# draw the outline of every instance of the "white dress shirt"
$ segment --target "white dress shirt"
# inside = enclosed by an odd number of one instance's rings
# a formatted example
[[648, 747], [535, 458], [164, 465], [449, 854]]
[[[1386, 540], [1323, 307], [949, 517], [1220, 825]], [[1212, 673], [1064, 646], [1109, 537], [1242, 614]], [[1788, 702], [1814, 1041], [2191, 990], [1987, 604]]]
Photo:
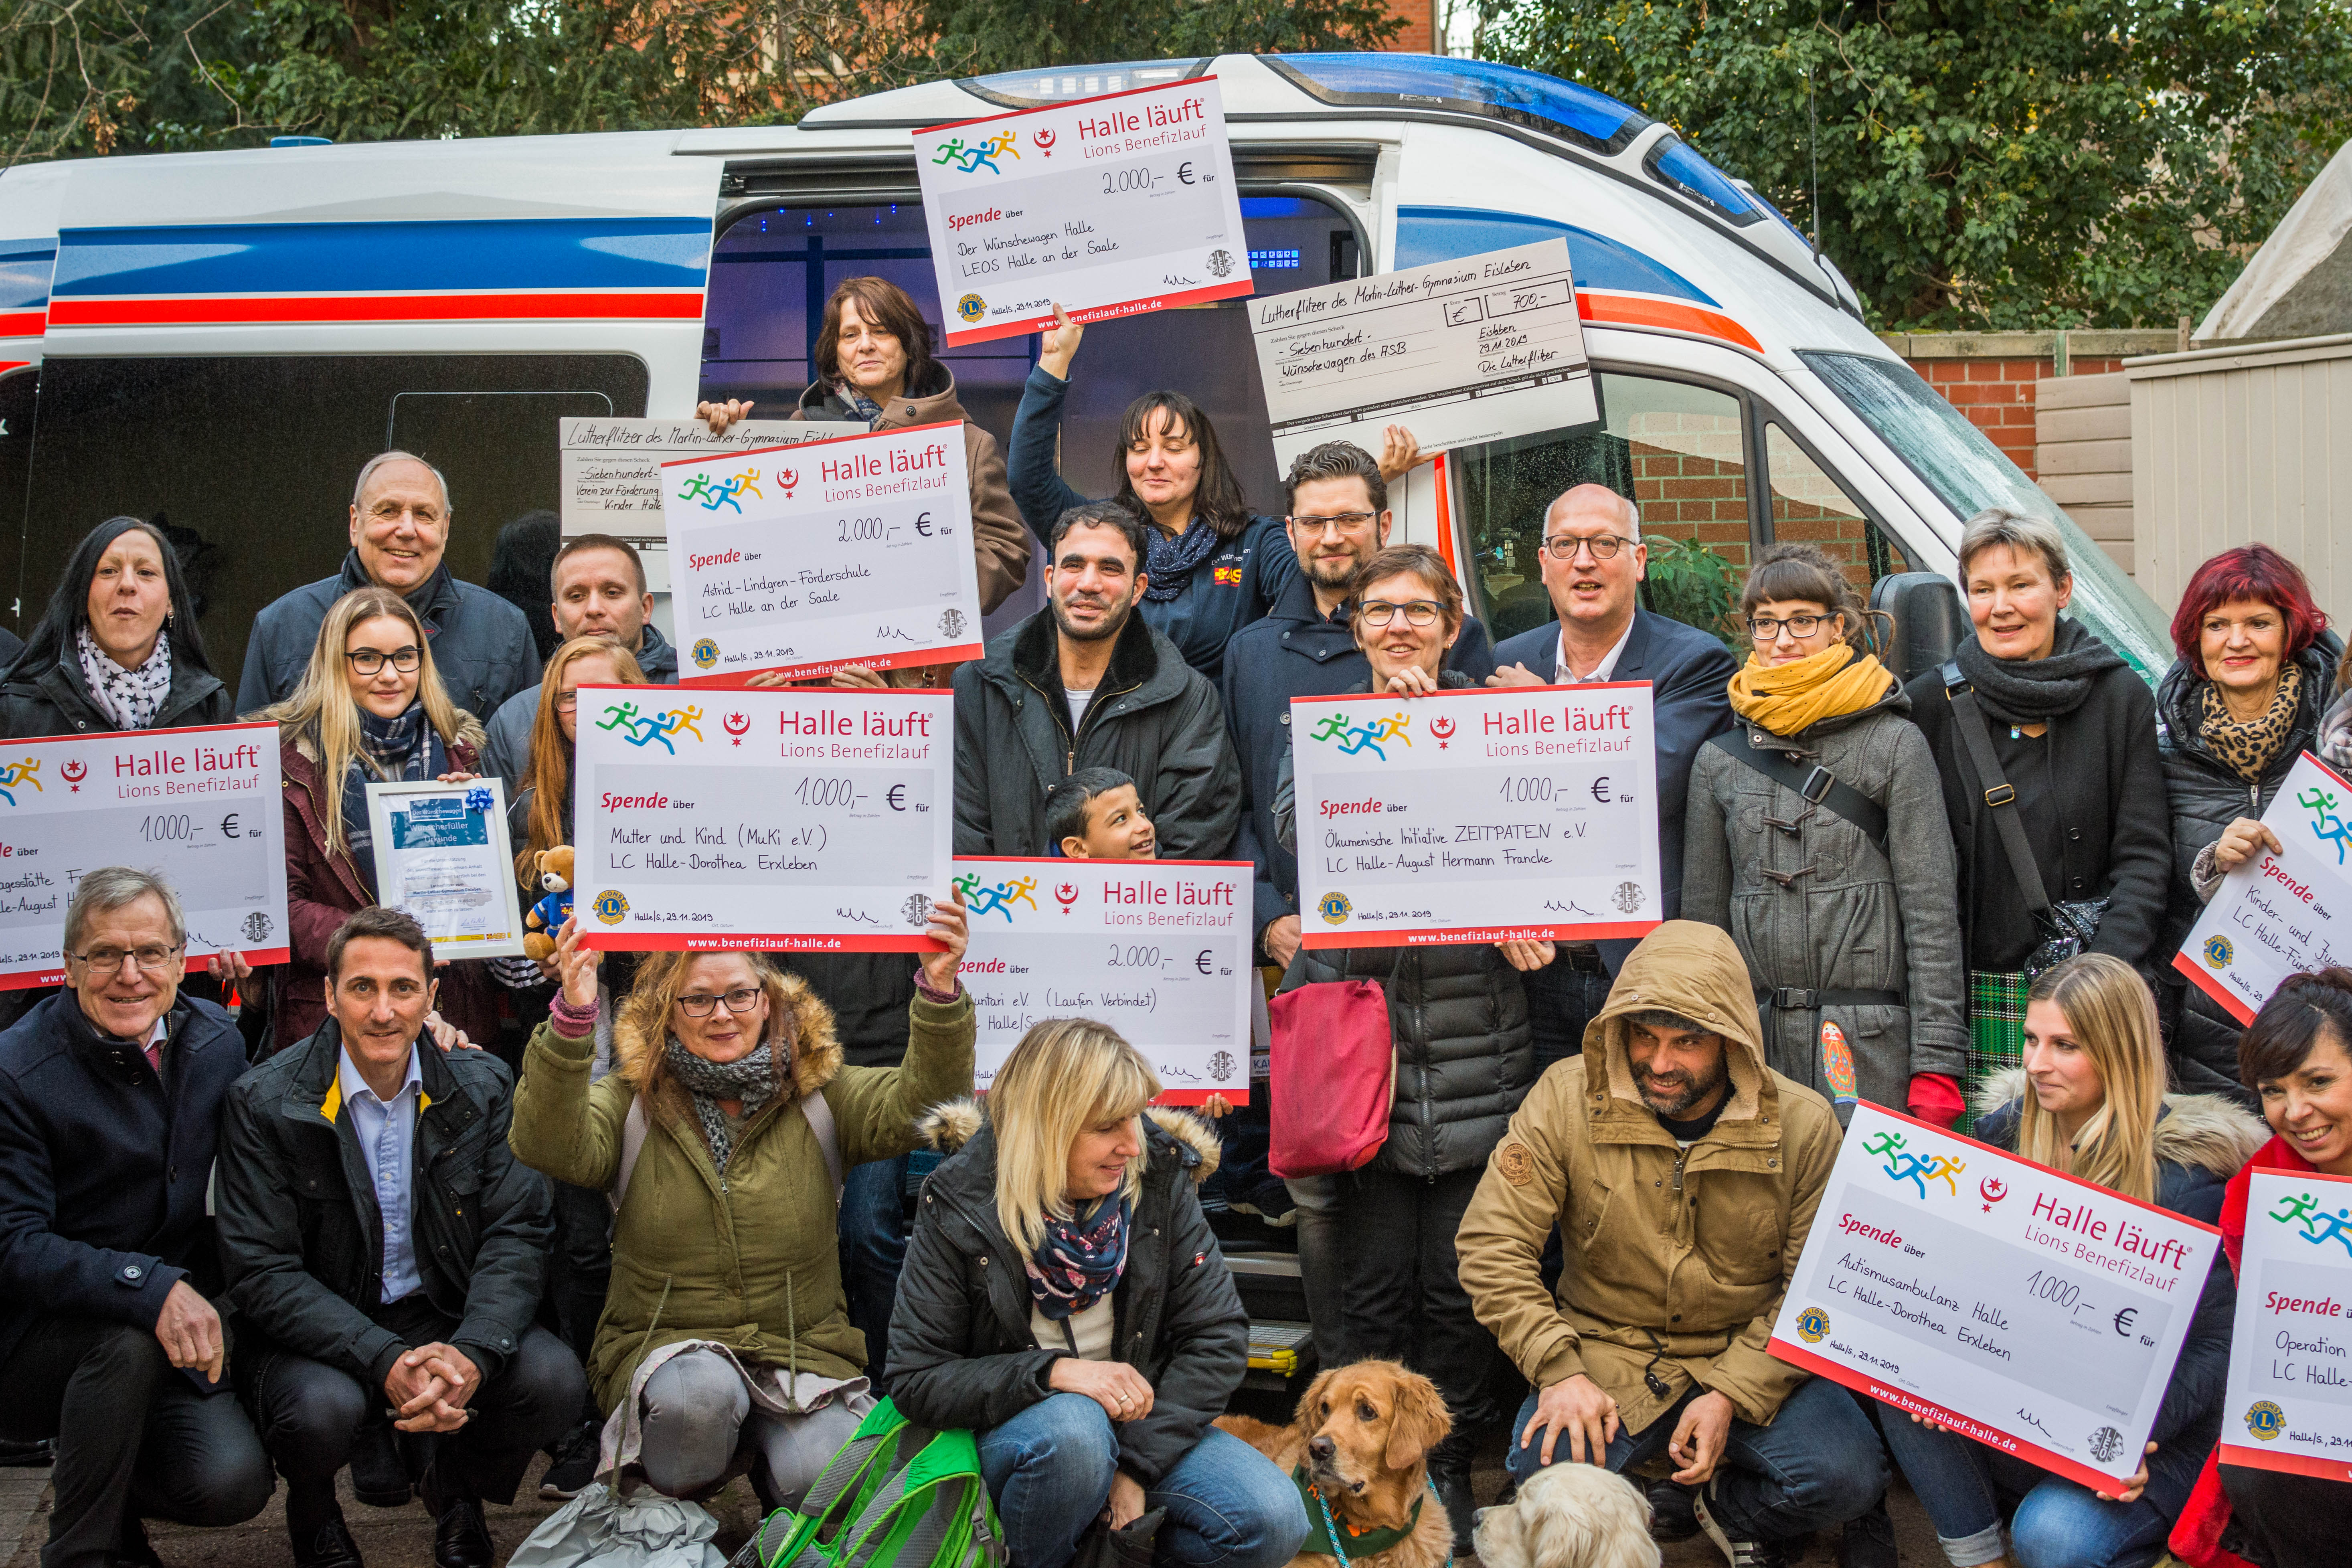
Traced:
[[1563, 629], [1557, 649], [1555, 684], [1606, 682], [1612, 679], [1616, 665], [1630, 638], [1633, 622], [1629, 616], [1626, 629], [1591, 674], [1580, 677], [1572, 672]]

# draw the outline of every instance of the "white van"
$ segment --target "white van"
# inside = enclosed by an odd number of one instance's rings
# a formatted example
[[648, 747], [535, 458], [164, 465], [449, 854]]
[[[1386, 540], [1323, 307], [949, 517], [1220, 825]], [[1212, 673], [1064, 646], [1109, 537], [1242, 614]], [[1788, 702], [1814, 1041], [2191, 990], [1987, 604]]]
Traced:
[[[1827, 542], [1873, 581], [1911, 570], [1948, 574], [1962, 520], [1996, 503], [2056, 517], [2056, 506], [1864, 328], [1852, 288], [1781, 215], [1654, 121], [1576, 84], [1484, 62], [1395, 54], [1326, 54], [1108, 64], [926, 84], [829, 106], [792, 127], [256, 150], [20, 166], [0, 175], [0, 513], [19, 630], [37, 616], [69, 545], [100, 519], [128, 512], [169, 523], [198, 582], [215, 666], [234, 683], [252, 616], [277, 595], [338, 568], [352, 475], [385, 446], [423, 452], [451, 477], [454, 572], [483, 582], [499, 525], [556, 501], [558, 416], [687, 416], [699, 397], [747, 396], [782, 416], [801, 393], [824, 298], [846, 275], [887, 275], [940, 319], [908, 134], [911, 128], [1200, 75], [1221, 81], [1255, 279], [1265, 293], [1559, 236], [1569, 244], [1603, 418], [1595, 426], [1453, 452], [1402, 486], [1402, 533], [1446, 551], [1497, 639], [1551, 616], [1534, 566], [1542, 503], [1572, 481], [1598, 478], [1637, 498], [1650, 535], [1703, 542], [1737, 567], [1777, 536]], [[1281, 505], [1245, 316], [1238, 301], [1091, 327], [1064, 423], [1063, 470], [1081, 490], [1109, 493], [1118, 411], [1150, 387], [1184, 389], [1212, 413], [1255, 510]], [[2066, 523], [2077, 561], [2076, 612], [2152, 679], [2170, 661], [2162, 616], [2097, 546]], [[1036, 342], [1016, 338], [945, 353], [969, 411], [1004, 441]]]

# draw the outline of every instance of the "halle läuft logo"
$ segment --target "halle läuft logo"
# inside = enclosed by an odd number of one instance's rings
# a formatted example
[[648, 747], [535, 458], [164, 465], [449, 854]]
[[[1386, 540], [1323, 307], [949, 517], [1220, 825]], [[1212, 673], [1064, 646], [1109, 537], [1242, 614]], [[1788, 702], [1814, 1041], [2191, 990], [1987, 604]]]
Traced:
[[1874, 1132], [1862, 1146], [1865, 1153], [1885, 1159], [1880, 1170], [1898, 1185], [1908, 1182], [1923, 1200], [1929, 1196], [1928, 1183], [1941, 1182], [1954, 1197], [1958, 1197], [1956, 1178], [1966, 1167], [1966, 1163], [1944, 1154], [1922, 1156], [1905, 1150], [1906, 1135], [1890, 1128]]
[[1826, 1311], [1817, 1307], [1811, 1307], [1803, 1311], [1795, 1321], [1799, 1337], [1808, 1343], [1818, 1343], [1830, 1331], [1830, 1321]]
[[703, 711], [695, 706], [662, 710], [649, 715], [640, 713], [634, 700], [607, 704], [595, 728], [617, 733], [631, 746], [642, 749], [657, 741], [673, 757], [677, 753], [672, 737], [688, 733], [698, 742], [705, 739], [698, 727]]
[[1318, 909], [1320, 917], [1328, 923], [1334, 926], [1345, 924], [1351, 911], [1351, 903], [1344, 893], [1334, 891], [1325, 895], [1318, 902]]
[[0, 796], [12, 807], [17, 803], [13, 790], [28, 784], [36, 790], [46, 792], [39, 777], [40, 758], [29, 757], [0, 767]]
[[1402, 711], [1361, 724], [1351, 724], [1344, 711], [1327, 714], [1307, 739], [1336, 744], [1342, 754], [1354, 755], [1369, 751], [1384, 762], [1389, 758], [1384, 742], [1400, 741], [1411, 747], [1410, 717]]
[[2284, 1431], [2284, 1420], [2283, 1409], [2273, 1402], [2263, 1400], [2253, 1403], [2244, 1414], [2243, 1420], [2251, 1435], [2264, 1443], [2275, 1440]]
[[2201, 956], [2210, 966], [2217, 970], [2225, 969], [2233, 958], [2233, 946], [2225, 936], [2215, 934], [2208, 939], [2201, 948]]
[[625, 896], [617, 890], [608, 889], [598, 895], [593, 905], [593, 911], [601, 921], [608, 925], [617, 924], [628, 912], [630, 906]]

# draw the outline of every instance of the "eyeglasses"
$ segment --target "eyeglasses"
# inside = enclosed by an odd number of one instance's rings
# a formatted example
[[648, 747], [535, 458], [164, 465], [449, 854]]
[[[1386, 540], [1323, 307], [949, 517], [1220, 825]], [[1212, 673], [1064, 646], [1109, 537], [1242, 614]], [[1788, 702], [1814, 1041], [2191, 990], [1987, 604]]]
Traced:
[[421, 667], [422, 650], [415, 645], [407, 645], [388, 656], [374, 647], [347, 651], [344, 656], [355, 672], [363, 676], [372, 676], [380, 672], [388, 660], [397, 672], [404, 674], [415, 672]]
[[576, 710], [578, 698], [576, 690], [560, 690], [554, 698], [554, 706], [560, 711], [572, 711]]
[[1580, 548], [1589, 548], [1596, 561], [1605, 562], [1614, 558], [1623, 547], [1636, 542], [1621, 536], [1603, 534], [1591, 537], [1558, 536], [1543, 541], [1542, 549], [1554, 559], [1564, 562], [1573, 560]]
[[124, 949], [107, 946], [97, 947], [81, 953], [65, 953], [65, 957], [88, 965], [100, 973], [110, 973], [119, 970], [126, 959], [132, 961], [142, 972], [152, 974], [163, 972], [183, 945], [145, 944], [135, 949]]
[[1377, 600], [1362, 602], [1356, 614], [1364, 624], [1376, 628], [1389, 626], [1399, 612], [1402, 613], [1408, 625], [1416, 628], [1426, 627], [1437, 622], [1443, 615], [1443, 606], [1432, 600], [1418, 600], [1401, 605]]
[[1748, 624], [1752, 639], [1762, 644], [1776, 640], [1784, 626], [1792, 637], [1801, 639], [1812, 636], [1821, 626], [1835, 619], [1835, 616], [1822, 616], [1801, 614], [1780, 619], [1769, 617], [1752, 617]]
[[1310, 534], [1318, 534], [1329, 531], [1344, 532], [1366, 526], [1375, 520], [1376, 513], [1360, 510], [1325, 516], [1292, 516], [1287, 519], [1288, 523]]
[[742, 1014], [752, 1010], [762, 994], [758, 987], [732, 989], [722, 995], [705, 994], [683, 994], [677, 998], [677, 1006], [689, 1017], [709, 1016], [717, 1005], [723, 1002], [730, 1014]]

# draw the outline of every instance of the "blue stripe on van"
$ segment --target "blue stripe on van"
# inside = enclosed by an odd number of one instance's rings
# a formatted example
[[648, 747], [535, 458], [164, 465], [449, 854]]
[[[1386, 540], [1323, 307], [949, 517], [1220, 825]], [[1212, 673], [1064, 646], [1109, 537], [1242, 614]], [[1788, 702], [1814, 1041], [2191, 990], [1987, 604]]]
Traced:
[[18, 310], [39, 308], [48, 300], [53, 263], [58, 247], [54, 241], [0, 240], [0, 310]]
[[1395, 268], [1423, 266], [1558, 237], [1568, 241], [1575, 283], [1579, 288], [1649, 294], [1718, 307], [1719, 303], [1674, 270], [1622, 243], [1580, 227], [1554, 221], [1491, 210], [1407, 205], [1399, 209]]
[[200, 226], [146, 228], [68, 229], [61, 232], [54, 287], [57, 296], [167, 296], [364, 291], [411, 293], [443, 290], [700, 289], [705, 283], [712, 238], [711, 219], [682, 216]]

